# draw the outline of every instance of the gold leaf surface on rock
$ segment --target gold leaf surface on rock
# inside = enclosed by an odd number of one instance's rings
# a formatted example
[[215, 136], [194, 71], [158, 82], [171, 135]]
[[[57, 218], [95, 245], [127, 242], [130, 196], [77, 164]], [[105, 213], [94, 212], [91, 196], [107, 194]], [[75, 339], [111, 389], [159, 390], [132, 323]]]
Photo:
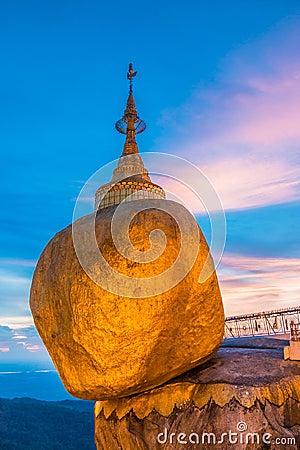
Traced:
[[[224, 314], [221, 296], [216, 275], [214, 271], [205, 282], [199, 283], [199, 276], [209, 254], [206, 241], [198, 225], [189, 222], [182, 206], [166, 200], [161, 200], [162, 204], [176, 208], [188, 230], [192, 225], [198, 229], [199, 238], [195, 243], [192, 235], [186, 237], [187, 244], [185, 251], [196, 244], [195, 262], [190, 270], [184, 259], [177, 271], [186, 270], [186, 275], [175, 285], [160, 294], [143, 298], [137, 288], [131, 295], [124, 296], [108, 291], [93, 281], [79, 263], [74, 247], [71, 226], [56, 234], [43, 251], [34, 274], [31, 290], [30, 303], [36, 327], [44, 342], [66, 388], [73, 395], [80, 398], [96, 400], [127, 396], [153, 388], [186, 371], [206, 361], [216, 353], [222, 341], [224, 329]], [[116, 210], [115, 206], [102, 209], [95, 218], [95, 233], [98, 245], [109, 266], [126, 275], [130, 285], [131, 279], [149, 278], [166, 273], [165, 285], [173, 279], [168, 274], [168, 268], [175, 265], [181, 248], [182, 237], [173, 217], [160, 209], [151, 208], [144, 211], [131, 222], [129, 229], [130, 242], [137, 251], [147, 251], [150, 247], [147, 238], [153, 230], [161, 229], [166, 238], [165, 250], [152, 263], [131, 261], [120, 254], [115, 247], [111, 233], [112, 219]], [[82, 243], [89, 252], [87, 235], [83, 233]], [[101, 272], [96, 264], [91, 267], [104, 279], [107, 275]], [[93, 220], [93, 215], [80, 219], [82, 225]], [[171, 399], [167, 408], [171, 408]]]

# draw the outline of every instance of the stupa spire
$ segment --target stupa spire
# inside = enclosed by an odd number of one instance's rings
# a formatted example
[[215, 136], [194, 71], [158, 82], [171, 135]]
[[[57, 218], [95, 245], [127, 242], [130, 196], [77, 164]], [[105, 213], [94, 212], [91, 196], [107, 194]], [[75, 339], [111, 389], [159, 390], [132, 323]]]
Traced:
[[124, 201], [142, 200], [151, 199], [165, 199], [166, 196], [164, 190], [158, 185], [151, 181], [148, 171], [145, 167], [137, 146], [135, 136], [145, 130], [146, 126], [145, 122], [139, 118], [133, 95], [133, 91], [132, 82], [137, 73], [134, 69], [131, 62], [126, 76], [129, 81], [129, 94], [123, 117], [115, 124], [116, 129], [121, 133], [126, 135], [126, 138], [121, 157], [119, 159], [117, 167], [114, 169], [111, 181], [102, 186], [100, 186], [95, 195], [95, 208], [96, 210], [119, 204]]
[[133, 78], [137, 75], [137, 71], [134, 71], [132, 63], [129, 64], [129, 69], [127, 73], [127, 78], [129, 81], [129, 95], [127, 101], [126, 108], [123, 116], [120, 120], [116, 122], [116, 128], [121, 134], [126, 134], [126, 138], [125, 143], [123, 149], [122, 156], [138, 153], [138, 147], [136, 141], [135, 136], [145, 130], [146, 126], [145, 122], [139, 118], [134, 99], [133, 94]]

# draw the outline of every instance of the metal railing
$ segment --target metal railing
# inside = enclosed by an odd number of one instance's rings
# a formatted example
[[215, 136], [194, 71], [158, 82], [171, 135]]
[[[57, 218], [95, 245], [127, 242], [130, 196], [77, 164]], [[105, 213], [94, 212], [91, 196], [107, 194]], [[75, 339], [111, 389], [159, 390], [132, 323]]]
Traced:
[[225, 337], [259, 336], [262, 335], [281, 335], [290, 333], [293, 328], [296, 337], [300, 339], [300, 307], [290, 307], [292, 308], [287, 308], [244, 315], [235, 316], [226, 318], [225, 325]]

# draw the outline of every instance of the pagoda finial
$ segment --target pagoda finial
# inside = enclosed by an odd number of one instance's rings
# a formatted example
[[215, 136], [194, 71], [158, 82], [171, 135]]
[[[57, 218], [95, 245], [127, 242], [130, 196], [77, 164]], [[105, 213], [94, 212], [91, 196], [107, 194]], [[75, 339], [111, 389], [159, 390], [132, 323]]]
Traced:
[[123, 150], [122, 156], [132, 154], [138, 153], [138, 149], [137, 144], [135, 139], [135, 135], [144, 131], [146, 127], [145, 122], [139, 118], [135, 104], [132, 87], [132, 82], [133, 78], [137, 75], [137, 71], [134, 71], [132, 63], [129, 64], [129, 69], [127, 73], [127, 78], [130, 84], [129, 90], [129, 94], [126, 106], [123, 117], [116, 124], [116, 130], [123, 134], [126, 134], [126, 139]]
[[130, 82], [130, 86], [132, 86], [132, 82], [133, 78], [137, 75], [137, 71], [134, 72], [133, 69], [133, 65], [131, 62], [129, 65], [129, 69], [127, 73], [127, 78]]

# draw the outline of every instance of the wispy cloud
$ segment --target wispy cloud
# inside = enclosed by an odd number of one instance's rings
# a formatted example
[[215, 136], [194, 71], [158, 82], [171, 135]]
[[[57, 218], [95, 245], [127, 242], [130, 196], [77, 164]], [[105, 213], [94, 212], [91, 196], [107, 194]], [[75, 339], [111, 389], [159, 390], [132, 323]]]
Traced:
[[1, 325], [0, 328], [0, 350], [3, 354], [1, 360], [2, 363], [9, 363], [21, 361], [26, 362], [31, 362], [39, 360], [44, 360], [49, 361], [49, 357], [41, 340], [34, 326], [30, 326], [19, 328], [13, 328]]
[[177, 144], [167, 140], [158, 143], [160, 149], [164, 148], [177, 153], [197, 163], [208, 176], [216, 188], [226, 209], [246, 208], [290, 201], [300, 199], [300, 107], [300, 55], [299, 51], [300, 37], [300, 19], [289, 19], [255, 42], [251, 42], [228, 55], [222, 63], [220, 70], [211, 86], [199, 86], [185, 105], [175, 111], [169, 111], [163, 119], [167, 127], [175, 122], [181, 124], [175, 132]]
[[18, 258], [0, 258], [0, 266], [8, 266], [27, 267], [35, 267], [37, 261], [35, 260], [24, 259]]
[[15, 329], [22, 329], [26, 328], [31, 325], [33, 325], [33, 319], [31, 315], [30, 316], [28, 311], [28, 315], [21, 316], [17, 315], [5, 316], [1, 316], [1, 321], [0, 325], [10, 327], [8, 328]]
[[218, 272], [224, 302], [227, 315], [231, 315], [256, 312], [263, 310], [269, 310], [276, 309], [288, 306], [298, 306], [300, 303], [300, 287], [299, 283], [300, 263], [300, 258], [262, 258], [232, 254], [228, 254], [223, 256]]

